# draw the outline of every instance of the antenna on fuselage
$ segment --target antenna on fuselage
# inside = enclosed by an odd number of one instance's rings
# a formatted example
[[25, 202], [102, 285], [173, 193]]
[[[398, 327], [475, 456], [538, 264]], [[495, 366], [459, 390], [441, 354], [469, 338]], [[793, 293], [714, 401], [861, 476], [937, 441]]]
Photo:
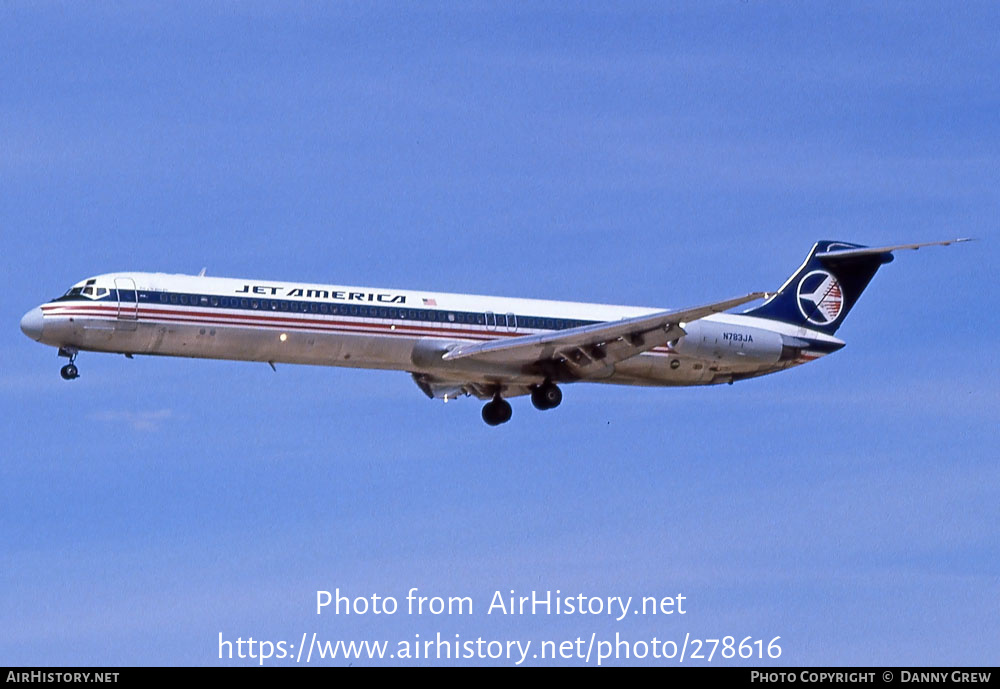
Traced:
[[200, 272], [199, 271], [198, 277], [204, 277], [206, 273], [207, 269], [207, 267], [203, 267]]

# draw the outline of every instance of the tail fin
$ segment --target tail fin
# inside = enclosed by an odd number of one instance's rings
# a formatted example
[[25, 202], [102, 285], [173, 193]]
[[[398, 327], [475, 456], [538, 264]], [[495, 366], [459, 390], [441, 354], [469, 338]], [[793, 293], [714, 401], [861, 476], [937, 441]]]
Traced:
[[782, 285], [781, 289], [759, 307], [749, 310], [745, 314], [792, 324], [832, 335], [839, 327], [881, 265], [891, 262], [894, 257], [892, 251], [907, 249], [915, 250], [927, 246], [947, 246], [951, 244], [972, 241], [968, 237], [943, 241], [876, 247], [872, 248], [850, 243], [825, 240], [815, 243], [802, 266]]
[[881, 265], [893, 261], [892, 247], [873, 250], [858, 244], [825, 240], [815, 243], [802, 266], [784, 283], [777, 293], [760, 306], [745, 312], [749, 315], [785, 322], [832, 335], [840, 326]]

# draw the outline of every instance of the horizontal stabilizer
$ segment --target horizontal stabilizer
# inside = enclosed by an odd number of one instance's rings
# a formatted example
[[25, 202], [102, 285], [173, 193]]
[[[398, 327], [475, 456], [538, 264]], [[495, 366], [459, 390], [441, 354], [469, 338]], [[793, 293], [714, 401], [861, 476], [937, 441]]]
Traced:
[[830, 259], [856, 257], [889, 253], [896, 250], [916, 250], [922, 247], [933, 246], [946, 246], [956, 243], [972, 241], [972, 238], [957, 238], [957, 239], [923, 243], [908, 244], [879, 247], [870, 247], [839, 249], [830, 250], [816, 253], [815, 256], [821, 259]]

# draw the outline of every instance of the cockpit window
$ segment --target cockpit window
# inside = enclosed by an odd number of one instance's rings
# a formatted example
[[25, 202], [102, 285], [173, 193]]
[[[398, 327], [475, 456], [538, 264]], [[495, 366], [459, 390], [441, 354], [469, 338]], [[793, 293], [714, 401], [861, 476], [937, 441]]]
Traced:
[[75, 286], [68, 290], [59, 300], [76, 299], [82, 297], [93, 299], [102, 299], [108, 296], [112, 291], [108, 288], [102, 287], [91, 284], [83, 286]]

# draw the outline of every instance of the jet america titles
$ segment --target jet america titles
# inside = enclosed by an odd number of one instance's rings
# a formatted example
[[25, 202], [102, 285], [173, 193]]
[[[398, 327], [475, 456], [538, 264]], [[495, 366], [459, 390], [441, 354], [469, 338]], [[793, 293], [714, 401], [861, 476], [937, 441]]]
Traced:
[[244, 284], [240, 289], [235, 290], [235, 294], [250, 294], [276, 296], [280, 295], [291, 298], [321, 299], [339, 301], [357, 301], [399, 304], [406, 303], [406, 296], [401, 294], [362, 292], [331, 291], [326, 289], [315, 289], [293, 288], [276, 286]]
[[[381, 369], [406, 371], [426, 397], [446, 400], [469, 396], [485, 400], [481, 418], [493, 427], [509, 421], [513, 412], [508, 399], [525, 395], [539, 411], [553, 409], [562, 402], [562, 385], [577, 382], [653, 386], [684, 386], [729, 383], [785, 370], [833, 353], [846, 344], [834, 335], [879, 268], [894, 259], [894, 251], [968, 241], [967, 239], [873, 247], [825, 239], [814, 244], [803, 263], [776, 292], [757, 292], [689, 308], [671, 309], [323, 285], [136, 272], [109, 273], [87, 278], [71, 287], [64, 295], [31, 309], [21, 320], [21, 329], [29, 338], [54, 347], [68, 361], [60, 373], [68, 381], [80, 376], [75, 359], [83, 351], [221, 359]], [[763, 303], [736, 314], [730, 310], [761, 298]]]

